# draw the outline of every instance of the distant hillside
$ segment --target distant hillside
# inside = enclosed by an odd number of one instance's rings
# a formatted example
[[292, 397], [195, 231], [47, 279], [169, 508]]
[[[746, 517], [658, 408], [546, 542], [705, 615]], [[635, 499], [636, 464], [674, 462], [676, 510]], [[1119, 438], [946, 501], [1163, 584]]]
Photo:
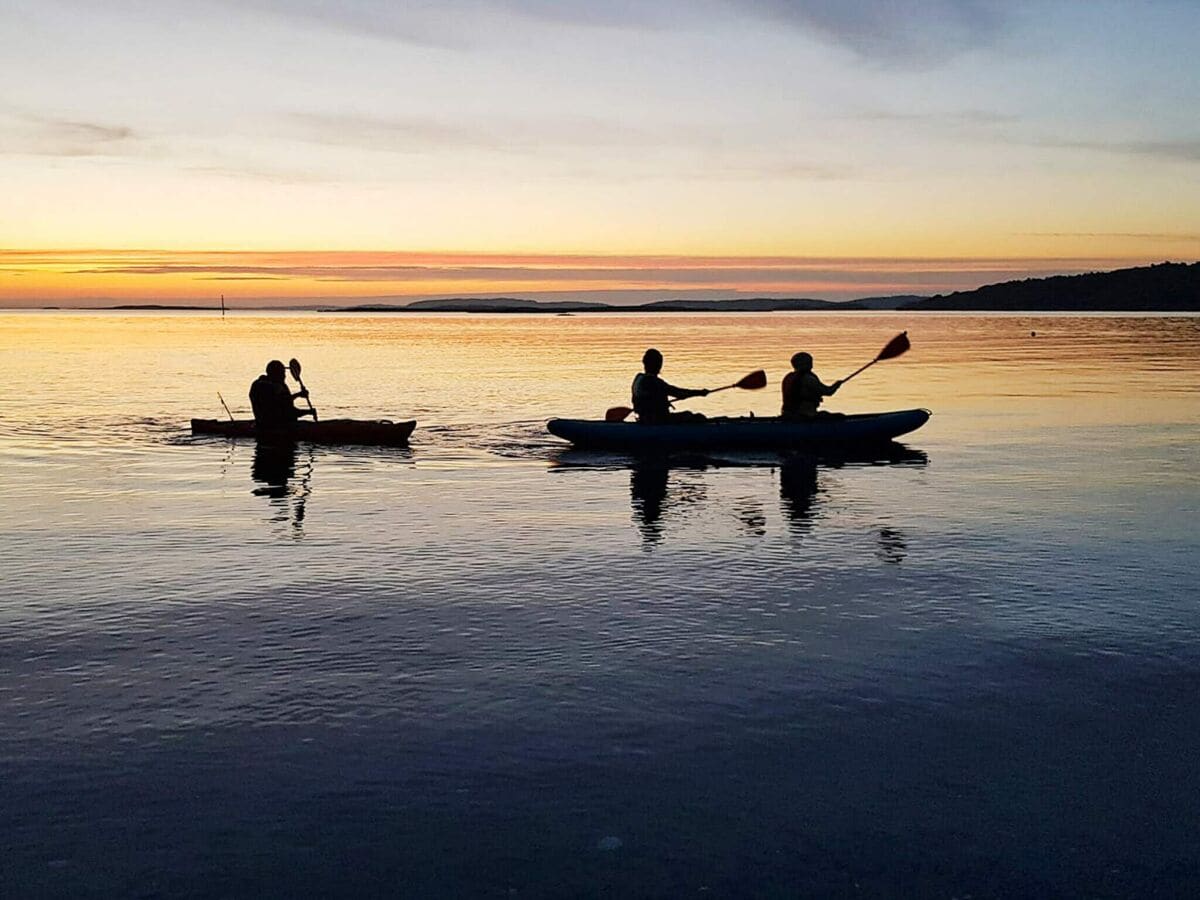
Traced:
[[990, 285], [972, 291], [958, 292], [918, 300], [903, 308], [907, 310], [1029, 311], [1122, 311], [1141, 312], [1164, 311], [1200, 311], [1200, 263], [1165, 263], [1106, 272], [1013, 281]]
[[438, 299], [416, 301], [402, 308], [411, 311], [488, 312], [542, 312], [575, 311], [608, 308], [606, 304], [599, 304], [580, 301], [543, 301], [506, 297], [470, 298]]
[[571, 301], [543, 301], [509, 297], [436, 299], [417, 301], [406, 305], [388, 304], [366, 304], [343, 308], [329, 308], [328, 311], [357, 312], [476, 312], [499, 313], [596, 312], [757, 312], [865, 309], [894, 309], [917, 298], [907, 295], [895, 297], [871, 298], [847, 302], [839, 302], [807, 298], [738, 298], [707, 300], [672, 299], [633, 305], [615, 305], [597, 302]]
[[738, 298], [707, 300], [670, 299], [626, 306], [584, 301], [546, 301], [507, 297], [472, 297], [422, 300], [403, 305], [374, 303], [326, 310], [345, 312], [397, 312], [555, 313], [570, 312], [745, 312], [879, 310], [929, 311], [946, 310], [977, 311], [1120, 311], [1143, 312], [1170, 311], [1200, 311], [1200, 263], [1166, 263], [1106, 272], [1013, 281], [938, 296], [902, 295], [868, 297], [842, 302], [805, 298]]
[[640, 304], [632, 309], [651, 312], [692, 311], [703, 311], [707, 312], [730, 311], [761, 312], [843, 308], [841, 304], [825, 300], [801, 298], [733, 298], [735, 299], [696, 300], [671, 299]]
[[220, 311], [220, 307], [191, 305], [147, 304], [125, 304], [108, 307], [107, 309], [123, 311], [178, 311], [182, 310], [187, 311], [195, 311], [199, 310], [210, 311], [215, 310]]
[[882, 296], [861, 298], [843, 303], [838, 304], [839, 308], [848, 309], [875, 310], [893, 310], [910, 307], [917, 301], [926, 299], [928, 295], [892, 295], [890, 296]]

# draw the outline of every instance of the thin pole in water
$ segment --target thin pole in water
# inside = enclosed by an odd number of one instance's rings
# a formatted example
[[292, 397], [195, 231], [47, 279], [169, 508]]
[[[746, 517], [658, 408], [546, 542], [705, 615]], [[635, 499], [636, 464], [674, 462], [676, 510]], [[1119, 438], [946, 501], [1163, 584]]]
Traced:
[[224, 295], [222, 293], [221, 298], [221, 315], [224, 319], [226, 312], [226, 308]]

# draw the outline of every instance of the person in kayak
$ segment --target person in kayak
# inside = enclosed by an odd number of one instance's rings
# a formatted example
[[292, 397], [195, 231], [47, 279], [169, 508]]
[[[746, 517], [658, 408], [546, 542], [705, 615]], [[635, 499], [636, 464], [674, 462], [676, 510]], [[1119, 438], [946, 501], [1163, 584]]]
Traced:
[[286, 368], [280, 360], [272, 360], [267, 364], [265, 373], [259, 376], [252, 384], [249, 391], [249, 397], [257, 426], [269, 428], [289, 427], [294, 424], [299, 417], [313, 414], [310, 409], [302, 410], [295, 407], [294, 398], [307, 398], [308, 392], [304, 389], [292, 395], [286, 384]]
[[811, 418], [818, 415], [818, 408], [825, 397], [834, 395], [843, 382], [839, 380], [830, 385], [823, 384], [812, 370], [813, 364], [813, 357], [808, 352], [798, 352], [790, 359], [794, 370], [785, 376], [782, 382], [782, 418]]
[[632, 405], [639, 422], [649, 424], [673, 421], [701, 420], [705, 418], [702, 414], [691, 412], [671, 413], [669, 400], [703, 396], [710, 394], [709, 389], [685, 389], [670, 385], [659, 376], [663, 363], [663, 355], [656, 349], [650, 348], [643, 354], [644, 372], [636, 375], [632, 384]]

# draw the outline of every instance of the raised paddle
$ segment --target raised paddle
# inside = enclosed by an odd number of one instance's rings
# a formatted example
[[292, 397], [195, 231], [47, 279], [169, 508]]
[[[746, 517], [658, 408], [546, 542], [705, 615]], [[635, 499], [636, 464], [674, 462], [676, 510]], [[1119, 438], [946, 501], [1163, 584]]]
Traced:
[[[729, 385], [709, 390], [708, 394], [734, 388], [753, 390], [764, 388], [767, 383], [767, 377], [764, 370], [757, 370], [748, 374], [738, 381]], [[605, 416], [605, 422], [622, 422], [634, 411], [631, 407], [619, 406], [607, 409]]]
[[879, 361], [890, 359], [900, 356], [909, 350], [911, 346], [906, 331], [899, 334], [887, 343], [877, 356], [872, 360], [845, 378], [840, 380], [842, 384], [848, 381]]
[[311, 400], [307, 395], [307, 391], [302, 380], [301, 375], [302, 368], [300, 363], [297, 359], [293, 358], [289, 361], [288, 367], [291, 374], [300, 386], [301, 390], [306, 392], [306, 400], [309, 408], [312, 413], [313, 422], [317, 421], [317, 414]]

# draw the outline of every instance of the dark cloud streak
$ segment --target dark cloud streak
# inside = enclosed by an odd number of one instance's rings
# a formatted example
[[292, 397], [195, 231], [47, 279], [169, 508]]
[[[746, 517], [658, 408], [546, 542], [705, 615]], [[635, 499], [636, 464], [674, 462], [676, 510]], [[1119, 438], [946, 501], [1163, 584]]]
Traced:
[[1059, 149], [1095, 151], [1132, 157], [1190, 163], [1200, 162], [1200, 138], [1180, 138], [1178, 139], [1124, 140], [1105, 141], [1049, 139], [1035, 142], [1037, 146]]
[[852, 51], [864, 61], [886, 66], [913, 68], [932, 68], [966, 51], [995, 46], [1008, 29], [1012, 10], [1019, 5], [1019, 0], [1004, 2], [1000, 0], [727, 0], [733, 7], [780, 21]]
[[436, 4], [397, 4], [380, 0], [344, 0], [336, 4], [313, 0], [213, 0], [220, 3], [347, 33], [437, 49], [464, 50], [487, 39], [487, 32], [476, 27], [488, 17], [517, 17], [559, 26], [667, 32], [710, 27], [729, 15], [786, 25], [828, 43], [848, 49], [865, 62], [887, 67], [932, 68], [966, 51], [996, 46], [1008, 31], [1016, 11], [1031, 0], [775, 0], [703, 0], [687, 3], [677, 0], [649, 3], [621, 0], [598, 3], [593, 0], [444, 0]]
[[24, 113], [6, 115], [7, 124], [0, 124], [0, 154], [63, 157], [135, 156], [145, 154], [145, 137], [128, 126], [76, 120]]

